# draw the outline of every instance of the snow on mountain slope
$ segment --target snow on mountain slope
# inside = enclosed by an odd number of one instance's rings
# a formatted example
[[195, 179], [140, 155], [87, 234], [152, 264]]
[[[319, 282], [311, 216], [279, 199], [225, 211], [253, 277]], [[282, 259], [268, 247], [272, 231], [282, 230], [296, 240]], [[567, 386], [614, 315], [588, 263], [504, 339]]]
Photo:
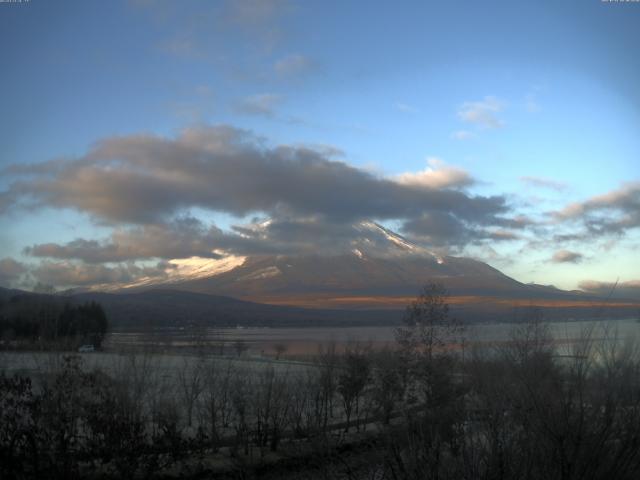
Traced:
[[155, 277], [144, 277], [134, 282], [122, 284], [99, 285], [92, 290], [105, 291], [110, 291], [126, 289], [133, 289], [148, 288], [160, 285], [168, 286], [174, 283], [181, 282], [214, 276], [234, 269], [245, 263], [247, 257], [230, 255], [219, 259], [215, 259], [196, 257], [192, 257], [185, 259], [176, 259], [169, 262], [172, 267], [166, 269], [166, 277], [161, 278]]
[[359, 224], [359, 229], [365, 232], [368, 230], [370, 232], [382, 233], [383, 236], [393, 244], [402, 250], [411, 252], [419, 250], [419, 247], [409, 242], [401, 236], [374, 222], [368, 221], [364, 221]]
[[222, 273], [233, 269], [241, 265], [246, 261], [246, 257], [229, 255], [220, 259], [205, 259], [197, 257], [192, 257], [188, 259], [173, 260], [171, 263], [176, 266], [172, 274], [174, 280], [180, 279], [199, 278], [205, 276], [210, 276]]
[[411, 242], [402, 236], [375, 222], [369, 221], [363, 221], [354, 225], [354, 229], [359, 233], [351, 243], [353, 247], [352, 252], [357, 256], [361, 258], [368, 255], [383, 258], [403, 256], [418, 256], [438, 260], [442, 259], [424, 247]]

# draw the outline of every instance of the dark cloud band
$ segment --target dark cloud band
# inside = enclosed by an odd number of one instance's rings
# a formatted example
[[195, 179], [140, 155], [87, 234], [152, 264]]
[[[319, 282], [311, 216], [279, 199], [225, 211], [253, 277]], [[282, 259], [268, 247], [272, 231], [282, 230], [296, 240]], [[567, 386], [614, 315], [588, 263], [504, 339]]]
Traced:
[[[286, 146], [268, 147], [263, 140], [247, 132], [226, 126], [185, 130], [176, 140], [152, 136], [131, 136], [105, 139], [98, 143], [84, 157], [31, 168], [27, 176], [15, 181], [3, 195], [5, 208], [18, 203], [76, 209], [88, 213], [101, 220], [116, 223], [159, 223], [192, 206], [242, 216], [255, 213], [295, 216], [319, 215], [340, 221], [368, 218], [391, 219], [400, 218], [411, 219], [432, 211], [450, 213], [467, 222], [486, 225], [497, 222], [498, 216], [509, 211], [504, 196], [473, 196], [453, 188], [436, 188], [394, 181], [328, 158], [323, 152], [303, 147]], [[4, 174], [21, 174], [15, 171]]]

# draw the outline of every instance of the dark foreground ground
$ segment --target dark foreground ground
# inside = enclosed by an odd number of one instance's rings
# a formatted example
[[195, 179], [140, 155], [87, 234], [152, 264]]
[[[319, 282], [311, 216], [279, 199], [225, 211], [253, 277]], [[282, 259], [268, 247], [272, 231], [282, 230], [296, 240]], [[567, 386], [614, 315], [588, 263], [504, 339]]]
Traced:
[[508, 342], [467, 346], [464, 356], [439, 342], [437, 331], [417, 326], [406, 331], [407, 336], [392, 349], [371, 349], [367, 343], [350, 343], [342, 350], [327, 345], [306, 361], [294, 360], [281, 351], [281, 359], [228, 356], [124, 353], [74, 355], [54, 353], [3, 352], [0, 382], [0, 478], [104, 479], [127, 478], [220, 478], [471, 479], [640, 479], [640, 353], [634, 342], [607, 326], [582, 330], [582, 336], [559, 349], [548, 324], [533, 321], [513, 326]]

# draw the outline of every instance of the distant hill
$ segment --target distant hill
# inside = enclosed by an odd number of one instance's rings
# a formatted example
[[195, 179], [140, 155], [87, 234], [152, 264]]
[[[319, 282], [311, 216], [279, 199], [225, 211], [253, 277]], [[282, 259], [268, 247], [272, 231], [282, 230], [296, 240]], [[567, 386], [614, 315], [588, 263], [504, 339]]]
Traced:
[[[293, 306], [263, 304], [235, 299], [231, 297], [168, 289], [154, 289], [140, 292], [118, 293], [91, 292], [48, 295], [0, 288], [0, 304], [8, 302], [16, 295], [32, 297], [35, 306], [51, 301], [61, 305], [67, 301], [75, 304], [96, 301], [103, 306], [112, 327], [141, 327], [147, 326], [178, 327], [191, 325], [228, 327], [243, 326], [284, 327], [379, 325], [393, 325], [401, 322], [405, 307], [416, 295], [392, 297], [396, 301], [390, 305], [390, 298], [383, 299], [381, 308], [370, 308], [376, 305], [374, 298], [357, 308], [350, 304], [348, 308], [305, 308]], [[489, 322], [518, 321], [524, 319], [530, 306], [538, 304], [546, 319], [553, 320], [576, 318], [628, 318], [636, 315], [639, 304], [604, 303], [600, 300], [550, 300], [543, 295], [536, 300], [519, 301], [492, 297], [473, 296], [459, 297], [449, 297], [452, 315], [466, 322]], [[546, 292], [547, 287], [538, 287]]]
[[373, 310], [354, 311], [329, 309], [309, 309], [294, 307], [262, 304], [234, 299], [229, 297], [174, 290], [161, 289], [135, 293], [114, 294], [108, 293], [85, 293], [74, 295], [76, 301], [96, 301], [103, 305], [108, 314], [114, 319], [114, 323], [121, 325], [134, 325], [147, 324], [172, 326], [190, 324], [225, 326], [308, 326], [319, 325], [332, 326], [362, 324], [383, 324], [400, 322], [402, 315], [401, 311]]
[[111, 325], [117, 327], [138, 326], [181, 326], [190, 325], [223, 326], [312, 326], [316, 325], [331, 326], [362, 324], [382, 324], [397, 323], [401, 320], [402, 312], [385, 310], [362, 310], [357, 312], [346, 310], [316, 309], [258, 304], [227, 297], [164, 289], [133, 293], [113, 293], [93, 292], [59, 295], [48, 295], [0, 288], [0, 301], [7, 302], [16, 295], [33, 297], [34, 303], [49, 301], [59, 304], [70, 302], [75, 304], [95, 301], [103, 306]]

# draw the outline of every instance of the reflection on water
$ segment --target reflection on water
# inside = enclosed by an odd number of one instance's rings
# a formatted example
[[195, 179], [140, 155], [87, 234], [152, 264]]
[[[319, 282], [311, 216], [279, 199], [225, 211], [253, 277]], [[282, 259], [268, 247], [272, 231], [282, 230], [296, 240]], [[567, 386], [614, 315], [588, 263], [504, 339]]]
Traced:
[[[191, 328], [187, 327], [173, 328], [160, 328], [149, 330], [115, 330], [109, 335], [105, 345], [107, 349], [133, 349], [152, 346], [160, 350], [185, 349], [208, 347], [215, 353], [228, 353], [237, 348], [247, 349], [252, 354], [273, 354], [277, 349], [284, 350], [289, 354], [313, 354], [322, 345], [333, 343], [340, 347], [355, 342], [369, 343], [375, 348], [395, 345], [395, 327], [366, 326], [364, 327], [350, 327], [268, 328]], [[614, 338], [628, 340], [635, 339], [640, 332], [640, 323], [635, 319], [622, 320], [574, 321], [547, 323], [549, 329], [561, 353], [570, 350], [572, 344], [583, 338], [587, 332], [594, 341]], [[462, 336], [466, 345], [478, 344], [483, 345], [510, 341], [516, 324], [500, 323], [496, 324], [479, 324], [467, 326]]]

